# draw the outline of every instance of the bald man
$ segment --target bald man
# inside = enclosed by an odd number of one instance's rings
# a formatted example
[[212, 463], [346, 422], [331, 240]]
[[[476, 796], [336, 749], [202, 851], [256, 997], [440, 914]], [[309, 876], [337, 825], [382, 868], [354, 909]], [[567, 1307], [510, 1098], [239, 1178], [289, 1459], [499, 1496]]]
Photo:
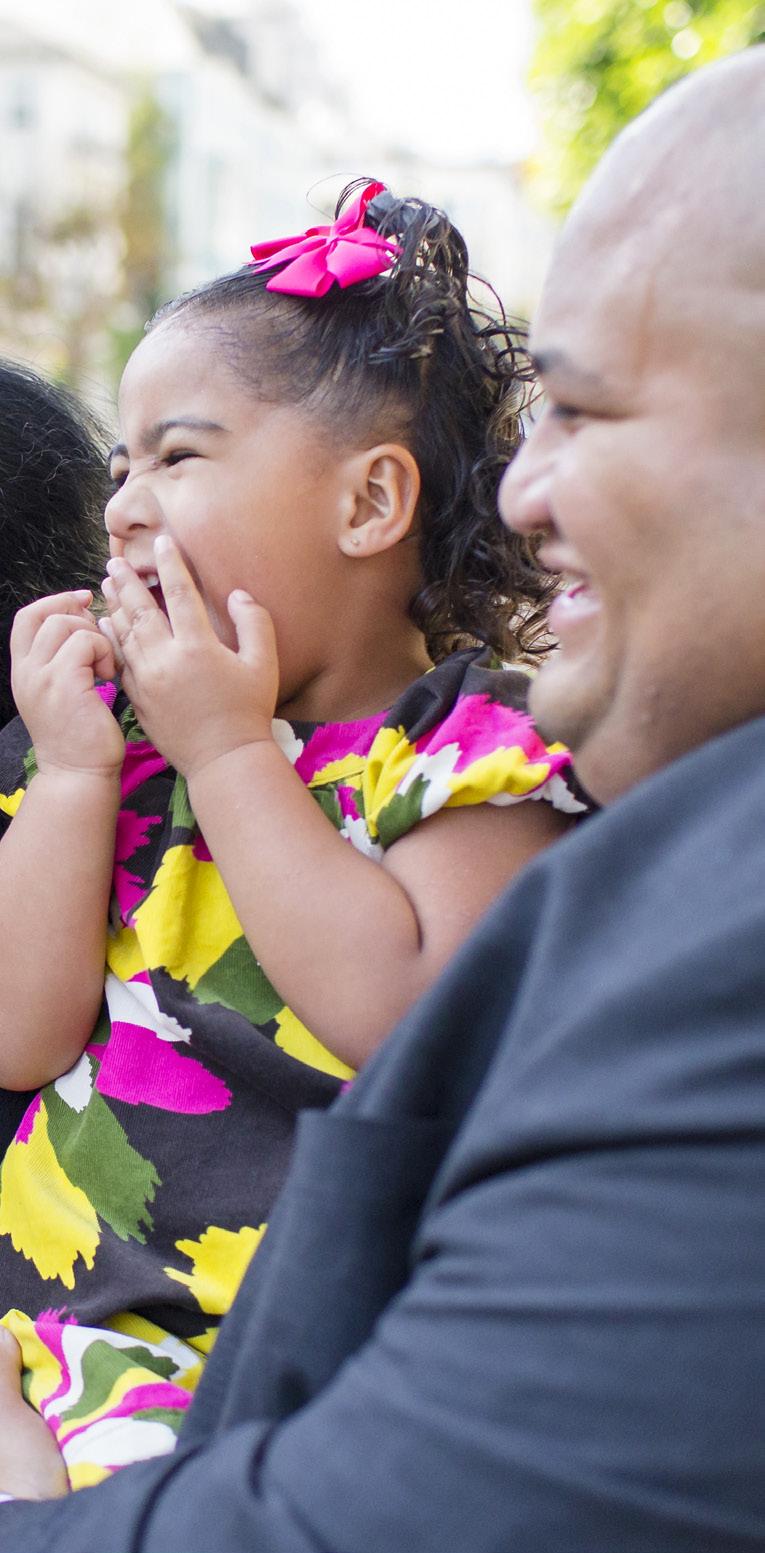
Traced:
[[[542, 531], [544, 562], [567, 578], [553, 617], [561, 648], [533, 686], [534, 713], [574, 747], [582, 777], [606, 808], [536, 862], [497, 905], [437, 988], [412, 1013], [330, 1113], [303, 1115], [292, 1172], [267, 1236], [220, 1336], [175, 1455], [129, 1470], [73, 1497], [0, 1506], [0, 1553], [488, 1553], [751, 1553], [765, 1547], [765, 606], [765, 234], [760, 170], [765, 118], [765, 50], [753, 50], [673, 91], [614, 147], [568, 222], [552, 269], [532, 338], [548, 405], [500, 492], [504, 519], [525, 532]], [[52, 1495], [60, 1486], [44, 1425], [29, 1413], [27, 1434], [6, 1428], [0, 1447], [0, 1487], [15, 1495]], [[1, 1378], [8, 1401], [16, 1384], [9, 1349]], [[79, 1384], [72, 1342], [70, 1386]]]

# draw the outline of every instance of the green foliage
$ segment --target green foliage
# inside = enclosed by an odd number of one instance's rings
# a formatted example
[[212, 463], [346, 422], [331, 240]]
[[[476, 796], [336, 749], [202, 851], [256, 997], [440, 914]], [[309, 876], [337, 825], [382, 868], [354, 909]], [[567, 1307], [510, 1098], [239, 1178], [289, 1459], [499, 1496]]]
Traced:
[[533, 0], [540, 32], [529, 80], [538, 102], [543, 127], [543, 147], [531, 170], [531, 181], [542, 201], [555, 212], [563, 214], [618, 131], [673, 82], [702, 65], [765, 40], [765, 4], [742, 0]]
[[144, 324], [166, 297], [165, 279], [170, 263], [170, 235], [168, 213], [168, 174], [176, 149], [176, 133], [173, 121], [147, 86], [134, 101], [130, 117], [126, 150], [126, 182], [119, 208], [119, 220], [123, 249], [124, 297], [130, 322], [112, 329], [112, 339], [118, 372], [142, 336]]

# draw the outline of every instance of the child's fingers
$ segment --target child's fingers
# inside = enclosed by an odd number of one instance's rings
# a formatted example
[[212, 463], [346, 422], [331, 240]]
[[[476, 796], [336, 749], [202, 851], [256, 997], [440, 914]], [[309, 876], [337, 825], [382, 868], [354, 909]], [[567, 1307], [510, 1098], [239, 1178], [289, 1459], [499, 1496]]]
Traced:
[[[119, 604], [116, 599], [107, 598], [110, 614], [101, 623], [100, 628], [108, 626], [108, 639], [111, 644], [121, 672], [132, 658], [134, 662], [141, 657], [143, 649], [149, 646], [146, 629], [139, 631], [133, 626], [127, 613]], [[106, 588], [103, 594], [107, 597]]]
[[266, 609], [256, 603], [249, 594], [242, 590], [237, 589], [230, 594], [228, 600], [228, 610], [236, 629], [240, 659], [261, 669], [265, 663], [276, 663], [276, 640], [272, 617]]
[[44, 622], [52, 615], [70, 615], [81, 620], [91, 618], [87, 607], [92, 598], [92, 592], [86, 588], [58, 594], [38, 600], [20, 610], [15, 618], [11, 634], [11, 649], [18, 655], [24, 655], [30, 650], [32, 643]]
[[96, 621], [88, 614], [83, 617], [65, 614], [50, 615], [45, 619], [34, 637], [26, 659], [32, 665], [39, 667], [51, 662], [65, 642], [75, 633], [97, 633]]
[[7, 1328], [0, 1326], [0, 1390], [10, 1389], [14, 1395], [21, 1395], [21, 1380], [22, 1358], [21, 1349], [15, 1337]]
[[[124, 667], [125, 660], [113, 631], [111, 620], [107, 617], [101, 617], [98, 622], [98, 629], [110, 647], [115, 668], [115, 673], [119, 673]], [[111, 678], [113, 675], [105, 675], [104, 678]]]
[[112, 680], [117, 677], [119, 670], [113, 644], [108, 638], [97, 629], [95, 641], [92, 648], [94, 672], [97, 678], [104, 680]]
[[155, 540], [154, 549], [158, 575], [173, 635], [181, 639], [199, 635], [200, 630], [209, 633], [210, 627], [205, 607], [191, 574], [177, 547], [168, 536], [162, 535]]
[[149, 590], [129, 564], [120, 558], [108, 562], [108, 575], [103, 584], [103, 595], [108, 608], [113, 638], [123, 656], [129, 656], [131, 647], [148, 648], [167, 639], [169, 634], [168, 623]]
[[115, 656], [112, 645], [96, 626], [96, 631], [88, 631], [74, 632], [61, 647], [54, 658], [51, 668], [55, 669], [62, 665], [70, 667], [79, 663], [98, 666], [99, 678], [110, 679], [110, 674], [102, 674], [101, 666], [112, 669]]
[[116, 667], [114, 651], [111, 643], [98, 629], [91, 633], [74, 635], [61, 647], [56, 657], [56, 663], [67, 671], [79, 667], [91, 668], [96, 678], [107, 680], [116, 677]]

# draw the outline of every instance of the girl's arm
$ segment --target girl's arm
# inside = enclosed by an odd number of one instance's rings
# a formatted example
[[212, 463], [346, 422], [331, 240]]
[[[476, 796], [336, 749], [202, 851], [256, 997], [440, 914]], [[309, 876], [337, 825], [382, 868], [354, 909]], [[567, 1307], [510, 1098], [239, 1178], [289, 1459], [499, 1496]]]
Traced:
[[123, 682], [147, 733], [168, 760], [187, 777], [192, 808], [228, 890], [249, 943], [279, 995], [317, 1037], [349, 1065], [357, 1066], [372, 1052], [399, 1017], [435, 977], [502, 885], [537, 851], [560, 834], [564, 822], [545, 804], [450, 811], [425, 821], [390, 849], [382, 866], [358, 853], [336, 832], [272, 738], [271, 721], [277, 694], [278, 667], [270, 617], [246, 595], [233, 594], [229, 604], [241, 647], [234, 654], [214, 637], [200, 598], [178, 552], [162, 538], [157, 543], [157, 559], [169, 621], [127, 563], [113, 560], [104, 592], [112, 615], [107, 628], [123, 669]]
[[359, 1067], [418, 996], [431, 984], [489, 904], [526, 861], [561, 834], [565, 823], [549, 804], [528, 802], [504, 809], [486, 805], [444, 811], [423, 822], [386, 852], [382, 864], [363, 856], [337, 833], [274, 741], [262, 741], [229, 752], [204, 765], [188, 782], [191, 805], [254, 953], [283, 998], [313, 1034], [350, 1066]]
[[95, 675], [114, 675], [113, 654], [86, 608], [90, 593], [61, 594], [29, 606], [17, 616], [12, 636], [14, 695], [34, 745], [37, 769], [0, 847], [0, 938], [3, 960], [0, 982], [0, 1086], [13, 1090], [37, 1087], [66, 1071], [84, 1048], [98, 1013], [103, 992], [105, 941], [123, 741], [115, 719], [94, 690]]

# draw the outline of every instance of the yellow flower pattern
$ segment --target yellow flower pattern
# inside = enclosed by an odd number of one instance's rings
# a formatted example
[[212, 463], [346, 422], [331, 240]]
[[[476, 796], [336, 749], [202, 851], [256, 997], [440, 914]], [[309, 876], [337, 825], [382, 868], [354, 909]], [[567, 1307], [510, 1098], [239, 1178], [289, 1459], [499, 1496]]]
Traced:
[[14, 1140], [6, 1154], [0, 1173], [0, 1235], [9, 1235], [15, 1250], [34, 1263], [44, 1279], [58, 1278], [67, 1290], [75, 1288], [75, 1265], [80, 1257], [87, 1269], [92, 1268], [100, 1237], [98, 1217], [86, 1194], [72, 1183], [60, 1164], [49, 1138], [45, 1103], [41, 1100], [26, 1141]]

